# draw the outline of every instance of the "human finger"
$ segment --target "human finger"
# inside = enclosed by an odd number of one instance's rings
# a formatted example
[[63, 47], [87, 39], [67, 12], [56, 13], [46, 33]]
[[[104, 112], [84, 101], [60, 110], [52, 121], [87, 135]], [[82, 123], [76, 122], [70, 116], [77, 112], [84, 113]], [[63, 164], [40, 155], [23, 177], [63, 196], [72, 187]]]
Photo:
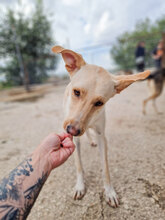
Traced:
[[68, 147], [75, 148], [75, 146], [72, 140], [68, 137], [63, 140], [65, 141], [62, 141], [62, 143], [63, 147], [67, 147], [68, 149]]
[[62, 142], [65, 138], [70, 137], [68, 138], [73, 139], [72, 135], [71, 135], [67, 133], [63, 132], [64, 133], [58, 134], [57, 135], [60, 139]]

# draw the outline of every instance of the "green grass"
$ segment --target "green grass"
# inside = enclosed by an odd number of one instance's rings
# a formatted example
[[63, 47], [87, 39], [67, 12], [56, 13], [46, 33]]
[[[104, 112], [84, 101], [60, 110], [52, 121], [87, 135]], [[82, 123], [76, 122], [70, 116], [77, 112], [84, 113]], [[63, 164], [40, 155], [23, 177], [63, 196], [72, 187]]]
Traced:
[[0, 90], [7, 89], [12, 87], [14, 86], [10, 83], [4, 82], [0, 82]]

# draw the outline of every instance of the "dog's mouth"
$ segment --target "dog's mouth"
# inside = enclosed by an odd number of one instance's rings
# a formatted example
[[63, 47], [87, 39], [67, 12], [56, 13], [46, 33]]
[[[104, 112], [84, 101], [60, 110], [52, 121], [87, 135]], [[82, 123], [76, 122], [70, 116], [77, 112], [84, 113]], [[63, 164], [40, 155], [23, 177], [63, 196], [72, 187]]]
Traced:
[[76, 129], [74, 126], [70, 125], [68, 125], [66, 129], [67, 133], [71, 134], [73, 136], [79, 136], [80, 135], [81, 131], [80, 129]]
[[73, 136], [80, 136], [84, 134], [85, 130], [84, 129], [76, 128], [76, 127], [71, 125], [67, 125], [65, 129], [67, 133], [72, 135]]
[[85, 127], [80, 123], [77, 121], [69, 119], [70, 120], [65, 120], [63, 126], [64, 130], [69, 134], [73, 136], [79, 136], [83, 135], [85, 131]]

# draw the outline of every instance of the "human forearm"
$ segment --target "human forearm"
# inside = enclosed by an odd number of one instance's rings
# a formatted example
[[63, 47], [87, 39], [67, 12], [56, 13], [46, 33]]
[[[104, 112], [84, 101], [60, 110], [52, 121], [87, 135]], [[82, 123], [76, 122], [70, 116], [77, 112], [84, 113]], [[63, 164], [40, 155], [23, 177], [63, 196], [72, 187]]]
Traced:
[[31, 156], [27, 158], [19, 165], [15, 169], [10, 172], [9, 176], [3, 179], [0, 183], [0, 219], [25, 219], [29, 213], [34, 203], [37, 198], [40, 191], [48, 176], [50, 172], [50, 166], [45, 157], [39, 154], [36, 150]]
[[52, 133], [46, 137], [36, 149], [31, 156], [27, 158], [9, 174], [9, 176], [3, 179], [0, 183], [0, 219], [4, 220], [17, 219], [26, 219], [34, 203], [38, 196], [41, 189], [49, 175], [51, 170], [59, 166], [64, 163], [73, 152], [75, 147], [72, 141], [72, 137], [68, 134], [63, 133], [59, 135]]

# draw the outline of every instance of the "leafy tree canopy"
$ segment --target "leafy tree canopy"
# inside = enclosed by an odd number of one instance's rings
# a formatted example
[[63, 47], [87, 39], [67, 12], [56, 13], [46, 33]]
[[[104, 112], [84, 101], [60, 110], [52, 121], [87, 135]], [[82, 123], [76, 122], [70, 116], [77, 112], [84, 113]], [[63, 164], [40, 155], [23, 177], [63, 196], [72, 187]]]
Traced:
[[6, 78], [8, 82], [14, 85], [18, 85], [36, 83], [40, 83], [44, 81], [47, 77], [47, 71], [53, 69], [57, 60], [55, 56], [51, 54], [51, 46], [55, 43], [52, 38], [52, 35], [50, 23], [43, 11], [42, 1], [37, 0], [35, 6], [35, 10], [30, 16], [26, 17], [24, 16], [23, 12], [15, 12], [14, 9], [8, 9], [7, 13], [3, 17], [3, 18], [0, 22], [0, 59], [5, 59], [5, 66], [0, 67], [0, 72], [6, 73]]

